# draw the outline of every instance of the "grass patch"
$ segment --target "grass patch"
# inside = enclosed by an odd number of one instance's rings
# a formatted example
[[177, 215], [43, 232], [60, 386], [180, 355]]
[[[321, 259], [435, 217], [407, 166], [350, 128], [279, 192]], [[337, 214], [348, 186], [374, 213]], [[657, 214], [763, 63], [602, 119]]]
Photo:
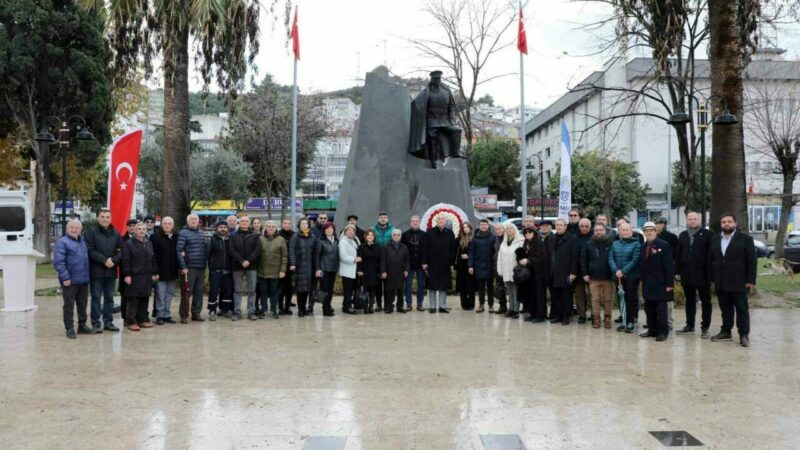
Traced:
[[57, 296], [59, 295], [58, 291], [58, 287], [56, 286], [57, 287], [53, 287], [35, 290], [34, 295], [38, 297], [53, 296]]
[[[763, 276], [759, 275], [757, 279], [757, 288], [766, 292], [782, 295], [791, 292], [796, 292], [800, 291], [800, 281], [796, 281], [794, 284], [790, 283], [789, 277], [782, 275]], [[759, 258], [758, 263], [758, 273], [763, 272], [765, 264], [769, 260], [766, 258]], [[796, 275], [795, 278], [800, 277], [800, 275]]]
[[51, 263], [44, 264], [38, 264], [36, 268], [36, 278], [56, 278], [58, 277], [57, 273], [55, 269]]

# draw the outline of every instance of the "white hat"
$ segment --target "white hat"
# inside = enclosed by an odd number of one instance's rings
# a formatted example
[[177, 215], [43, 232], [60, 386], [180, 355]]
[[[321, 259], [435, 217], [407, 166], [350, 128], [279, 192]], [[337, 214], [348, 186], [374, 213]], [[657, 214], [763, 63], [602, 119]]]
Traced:
[[650, 221], [648, 221], [643, 225], [642, 230], [646, 230], [649, 228], [656, 229], [656, 226], [654, 222]]

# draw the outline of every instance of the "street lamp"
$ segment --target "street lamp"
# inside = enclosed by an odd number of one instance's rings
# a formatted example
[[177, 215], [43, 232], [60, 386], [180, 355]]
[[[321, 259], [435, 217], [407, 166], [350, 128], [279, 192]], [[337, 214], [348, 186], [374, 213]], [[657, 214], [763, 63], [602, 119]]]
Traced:
[[[701, 219], [702, 227], [706, 228], [706, 190], [705, 177], [706, 167], [705, 144], [705, 135], [706, 131], [710, 125], [708, 121], [708, 116], [712, 100], [720, 100], [723, 106], [723, 112], [712, 120], [711, 124], [725, 126], [738, 124], [738, 120], [734, 115], [730, 113], [726, 99], [719, 95], [714, 95], [706, 99], [702, 103], [695, 95], [686, 95], [690, 100], [694, 100], [698, 107], [697, 113], [698, 117], [698, 127], [700, 131], [701, 157], [701, 170], [700, 174], [701, 194]], [[676, 127], [685, 125], [691, 122], [691, 117], [682, 108], [678, 108], [670, 117], [666, 123]]]
[[[532, 170], [535, 168], [531, 161], [534, 157], [538, 160], [539, 164], [540, 197], [541, 217], [542, 222], [544, 219], [545, 206], [544, 203], [544, 189], [543, 166], [543, 161], [539, 154], [533, 154], [528, 159], [526, 169], [528, 170]], [[527, 214], [527, 205], [522, 206]], [[526, 176], [527, 178], [527, 171]]]
[[[53, 116], [46, 118], [43, 122], [45, 125], [36, 136], [34, 139], [37, 142], [49, 145], [47, 150], [49, 153], [49, 146], [57, 142], [62, 154], [61, 193], [62, 206], [61, 211], [62, 235], [66, 235], [66, 214], [67, 192], [67, 154], [71, 147], [72, 140], [71, 135], [75, 132], [74, 140], [83, 141], [92, 141], [96, 139], [86, 125], [86, 121], [82, 116], [74, 115], [65, 120]], [[49, 128], [55, 128], [59, 125], [57, 139], [50, 133]]]

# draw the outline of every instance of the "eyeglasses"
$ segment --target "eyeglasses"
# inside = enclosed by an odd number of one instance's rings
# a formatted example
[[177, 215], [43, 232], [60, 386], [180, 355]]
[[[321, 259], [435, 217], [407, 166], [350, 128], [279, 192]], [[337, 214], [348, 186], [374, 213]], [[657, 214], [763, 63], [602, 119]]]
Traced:
[[569, 214], [569, 217], [577, 217], [580, 215], [576, 214]]

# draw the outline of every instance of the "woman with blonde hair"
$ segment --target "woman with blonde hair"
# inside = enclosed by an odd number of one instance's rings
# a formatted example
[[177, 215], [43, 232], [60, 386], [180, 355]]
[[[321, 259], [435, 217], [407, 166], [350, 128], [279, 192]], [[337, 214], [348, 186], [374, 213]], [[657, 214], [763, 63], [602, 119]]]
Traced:
[[516, 226], [512, 224], [508, 224], [505, 228], [505, 235], [498, 251], [497, 264], [497, 274], [502, 278], [506, 292], [508, 304], [508, 311], [505, 317], [515, 318], [519, 318], [519, 301], [517, 295], [517, 286], [514, 281], [514, 269], [517, 265], [517, 261], [516, 250], [521, 247], [524, 241], [523, 237], [517, 232]]

